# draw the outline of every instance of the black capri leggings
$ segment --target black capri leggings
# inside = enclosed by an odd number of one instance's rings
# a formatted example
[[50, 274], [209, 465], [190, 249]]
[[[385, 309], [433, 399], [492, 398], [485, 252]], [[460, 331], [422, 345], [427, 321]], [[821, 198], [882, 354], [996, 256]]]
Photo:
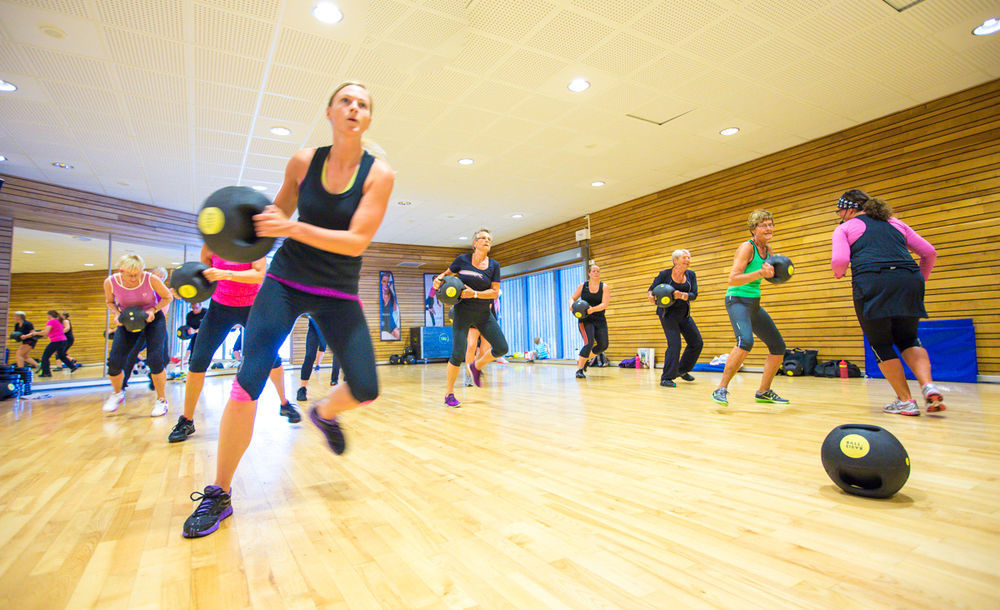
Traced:
[[68, 366], [72, 366], [66, 354], [66, 340], [59, 341], [51, 341], [45, 348], [42, 355], [40, 365], [42, 373], [50, 373], [50, 358], [54, 353], [56, 358]]
[[[326, 351], [327, 346], [325, 341], [320, 333], [316, 331], [314, 324], [310, 323], [307, 333], [304, 358], [300, 372], [300, 380], [305, 381], [309, 381], [316, 358], [317, 351]], [[331, 385], [336, 384], [339, 376], [340, 366], [336, 356], [332, 356], [331, 361]]]
[[[213, 300], [196, 334], [192, 336], [192, 343], [196, 337], [200, 337], [193, 349], [189, 364], [189, 372], [202, 373], [206, 372], [215, 353], [233, 327], [238, 324], [246, 326], [251, 309], [250, 306], [237, 307], [224, 305]], [[273, 362], [272, 369], [281, 366], [281, 357], [276, 357]]]
[[491, 345], [491, 354], [497, 359], [508, 352], [508, 345], [498, 321], [489, 309], [475, 310], [464, 307], [456, 306], [453, 310], [453, 351], [448, 363], [459, 367], [465, 360], [465, 355], [468, 345], [468, 330], [474, 326], [480, 333], [481, 337]]
[[578, 323], [581, 334], [585, 343], [579, 354], [580, 357], [589, 358], [593, 355], [597, 355], [605, 351], [609, 344], [609, 339], [608, 328], [606, 319], [599, 318], [597, 319], [585, 319]]
[[141, 338], [145, 338], [147, 355], [146, 362], [152, 375], [162, 373], [166, 364], [166, 319], [161, 310], [155, 313], [153, 321], [147, 324], [141, 332], [130, 332], [121, 326], [116, 329], [108, 359], [108, 376], [115, 376], [122, 373], [130, 352]]
[[754, 298], [731, 296], [725, 296], [725, 303], [726, 307], [737, 341], [737, 347], [750, 352], [753, 346], [755, 334], [764, 341], [771, 355], [785, 356], [785, 344], [781, 335], [770, 316], [760, 305], [760, 297]]
[[901, 352], [912, 347], [921, 347], [918, 334], [919, 317], [908, 317], [902, 316], [872, 319], [863, 319], [862, 314], [864, 303], [855, 299], [855, 309], [858, 320], [863, 332], [867, 339], [878, 362], [882, 362], [899, 358], [893, 346]]
[[[661, 380], [671, 380], [692, 370], [703, 348], [703, 340], [695, 323], [690, 315], [680, 317], [668, 314], [659, 317], [668, 345], [665, 354], [663, 371], [661, 376]], [[681, 354], [680, 343], [682, 334], [686, 345], [682, 356]]]
[[[245, 355], [237, 374], [237, 384], [253, 401], [258, 399], [281, 345], [291, 330], [296, 319], [305, 312], [310, 314], [341, 364], [352, 396], [359, 402], [369, 402], [377, 398], [379, 391], [374, 352], [368, 326], [358, 301], [328, 297], [307, 293], [285, 285], [267, 276], [252, 306], [245, 329], [244, 348]], [[240, 401], [240, 397], [234, 383], [234, 395]]]

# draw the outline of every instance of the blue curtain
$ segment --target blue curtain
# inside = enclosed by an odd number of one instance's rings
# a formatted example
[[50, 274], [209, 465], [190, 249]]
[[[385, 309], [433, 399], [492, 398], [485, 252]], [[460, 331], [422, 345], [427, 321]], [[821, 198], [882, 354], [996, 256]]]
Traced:
[[581, 264], [540, 272], [501, 281], [502, 299], [501, 326], [510, 347], [510, 352], [524, 352], [533, 349], [533, 338], [538, 337], [549, 346], [550, 357], [560, 359], [575, 359], [582, 343], [576, 320], [568, 311], [569, 300], [575, 290], [584, 280], [586, 275]]

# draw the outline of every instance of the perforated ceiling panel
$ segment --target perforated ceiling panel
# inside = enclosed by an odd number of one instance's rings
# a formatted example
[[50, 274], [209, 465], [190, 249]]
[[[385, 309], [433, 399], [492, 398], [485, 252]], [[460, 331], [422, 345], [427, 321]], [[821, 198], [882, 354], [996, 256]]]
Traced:
[[[375, 112], [369, 138], [384, 146], [397, 176], [393, 198], [420, 202], [419, 214], [390, 214], [376, 238], [459, 246], [453, 238], [489, 221], [505, 239], [638, 196], [1000, 76], [1000, 36], [974, 37], [969, 32], [995, 9], [995, 0], [928, 0], [900, 13], [879, 0], [349, 0], [342, 23], [327, 25], [312, 20], [310, 0], [0, 0], [16, 12], [67, 25], [64, 39], [51, 39], [0, 13], [0, 76], [17, 82], [17, 92], [0, 94], [0, 152], [8, 157], [0, 171], [191, 211], [213, 189], [239, 182], [264, 186], [272, 197], [289, 157], [302, 146], [329, 144], [332, 130], [322, 111], [330, 92], [343, 80], [358, 80], [370, 86]], [[594, 85], [583, 93], [570, 93], [565, 82], [580, 75]], [[417, 231], [415, 221], [449, 223], [441, 230]], [[717, 131], [730, 125], [743, 128], [738, 136], [724, 139]], [[52, 161], [74, 161], [75, 170], [55, 170]], [[289, 126], [291, 136], [273, 136], [269, 127]], [[528, 216], [521, 221], [510, 220], [511, 205]], [[456, 163], [465, 155], [477, 161], [467, 168]], [[588, 186], [597, 179], [608, 182], [601, 190]]]
[[527, 41], [528, 45], [534, 48], [571, 61], [579, 59], [583, 55], [591, 51], [593, 47], [603, 41], [613, 32], [613, 28], [573, 12], [563, 10], [558, 13]]

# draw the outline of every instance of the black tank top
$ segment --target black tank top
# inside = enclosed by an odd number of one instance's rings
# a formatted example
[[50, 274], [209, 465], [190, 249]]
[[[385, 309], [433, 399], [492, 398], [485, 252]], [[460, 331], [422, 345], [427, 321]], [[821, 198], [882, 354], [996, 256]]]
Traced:
[[[583, 283], [581, 293], [581, 298], [587, 302], [591, 307], [601, 305], [603, 299], [604, 282], [601, 282], [597, 292], [591, 292], [589, 288], [589, 281]], [[589, 314], [585, 320], [605, 320], [605, 310]]]
[[864, 214], [855, 217], [865, 223], [866, 230], [851, 246], [851, 264], [852, 276], [862, 273], [875, 272], [885, 269], [896, 268], [919, 271], [919, 267], [910, 254], [906, 246], [905, 236], [889, 222], [872, 219]]
[[[362, 258], [324, 251], [286, 237], [274, 257], [268, 269], [268, 273], [284, 280], [312, 287], [330, 288], [353, 295], [357, 295]], [[375, 158], [365, 150], [352, 187], [342, 194], [331, 194], [322, 186], [322, 174], [325, 161], [330, 151], [330, 145], [316, 149], [305, 177], [299, 187], [298, 204], [299, 220], [322, 228], [336, 230], [347, 230], [362, 197], [364, 184]]]

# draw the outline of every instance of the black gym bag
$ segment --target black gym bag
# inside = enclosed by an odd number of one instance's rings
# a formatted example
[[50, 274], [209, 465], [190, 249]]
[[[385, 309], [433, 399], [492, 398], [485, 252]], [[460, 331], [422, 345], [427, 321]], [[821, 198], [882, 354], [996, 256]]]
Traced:
[[780, 372], [789, 376], [797, 376], [812, 375], [816, 369], [818, 352], [817, 350], [794, 348], [796, 349], [786, 349], [783, 361], [780, 368]]
[[[814, 376], [823, 377], [840, 377], [839, 360], [830, 360], [816, 365]], [[862, 377], [860, 367], [848, 361], [846, 363], [849, 378], [857, 378]]]

